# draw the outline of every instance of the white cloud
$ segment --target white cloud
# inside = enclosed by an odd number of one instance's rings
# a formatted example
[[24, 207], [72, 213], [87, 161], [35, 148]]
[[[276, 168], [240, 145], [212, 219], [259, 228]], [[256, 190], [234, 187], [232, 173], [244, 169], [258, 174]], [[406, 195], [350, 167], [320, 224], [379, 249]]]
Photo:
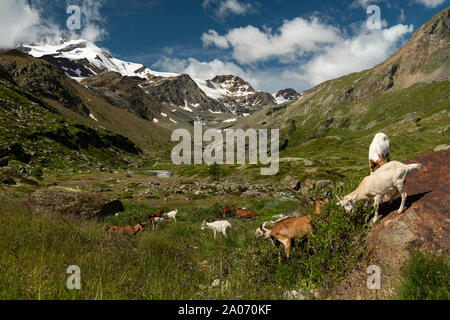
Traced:
[[227, 49], [229, 48], [229, 44], [227, 38], [223, 36], [221, 36], [214, 30], [209, 30], [208, 32], [203, 34], [201, 38], [202, 42], [203, 42], [204, 46], [215, 46], [222, 49]]
[[256, 7], [249, 2], [245, 2], [237, 0], [204, 0], [202, 4], [204, 9], [208, 9], [214, 7], [214, 12], [216, 16], [222, 19], [230, 15], [237, 15], [244, 16], [251, 13], [256, 11]]
[[79, 38], [94, 42], [100, 41], [107, 37], [108, 33], [103, 26], [105, 20], [100, 12], [101, 9], [105, 3], [105, 0], [66, 0], [67, 5], [79, 5], [81, 9], [82, 17], [82, 29], [77, 32], [73, 32], [71, 35], [72, 38]]
[[435, 8], [441, 5], [447, 1], [448, 0], [415, 0], [415, 2], [420, 3], [424, 5], [429, 8]]
[[106, 30], [102, 27], [104, 20], [100, 13], [104, 0], [99, 1], [91, 0], [74, 0], [66, 3], [71, 4], [79, 5], [82, 13], [82, 29], [75, 32], [71, 32], [67, 29], [65, 29], [48, 19], [44, 19], [44, 11], [45, 7], [51, 5], [55, 0], [46, 2], [41, 0], [0, 0], [0, 48], [9, 48], [14, 47], [22, 43], [28, 43], [51, 42], [61, 39], [62, 35], [67, 35], [74, 39], [81, 38], [94, 42], [98, 41], [104, 38], [107, 34]]
[[[350, 36], [343, 30], [322, 22], [317, 18], [306, 19], [298, 18], [291, 20], [286, 20], [280, 28], [274, 31], [268, 28], [261, 30], [253, 26], [233, 29], [223, 36], [212, 30], [202, 36], [203, 43], [207, 46], [215, 46], [232, 52], [232, 57], [240, 64], [252, 68], [245, 74], [250, 74], [265, 88], [267, 79], [275, 85], [291, 81], [291, 86], [297, 88], [304, 88], [313, 86], [325, 81], [351, 73], [370, 68], [382, 62], [394, 53], [405, 36], [413, 31], [413, 27], [401, 24], [386, 28], [387, 22], [383, 22], [381, 30], [369, 30], [365, 23], [361, 23], [358, 28], [354, 30], [354, 34]], [[273, 76], [276, 81], [272, 81], [270, 75], [254, 71], [255, 67], [260, 64], [275, 61], [285, 66], [283, 71], [280, 67]], [[272, 87], [273, 92], [277, 87]]]
[[210, 79], [218, 75], [224, 75], [231, 74], [243, 77], [247, 75], [241, 67], [231, 62], [224, 62], [218, 59], [215, 59], [209, 62], [201, 62], [194, 58], [183, 59], [163, 57], [152, 66], [169, 72], [189, 74], [192, 78], [201, 80]]
[[36, 9], [31, 7], [26, 0], [2, 0], [0, 3], [0, 48], [10, 48], [22, 42], [34, 42], [60, 36], [60, 32], [57, 26], [41, 18], [39, 11]]
[[283, 24], [278, 30], [274, 32], [270, 29], [261, 30], [253, 26], [244, 27], [232, 29], [225, 35], [221, 36], [216, 31], [212, 30], [202, 35], [202, 39], [205, 46], [215, 46], [225, 49], [229, 47], [232, 48], [232, 55], [239, 63], [246, 64], [262, 61], [266, 61], [273, 58], [278, 58], [285, 61], [291, 61], [307, 53], [318, 51], [325, 44], [337, 43], [341, 40], [338, 31], [335, 27], [321, 23], [316, 17], [310, 19], [296, 18], [292, 20], [285, 20]]
[[381, 2], [384, 0], [355, 0], [352, 5], [352, 7], [360, 7], [367, 8], [369, 6], [379, 2]]
[[339, 77], [350, 73], [368, 69], [382, 62], [394, 53], [397, 48], [398, 41], [402, 39], [405, 34], [413, 32], [413, 25], [408, 26], [400, 24], [387, 29], [377, 30], [370, 32], [362, 28], [360, 33], [354, 37], [347, 39], [332, 46], [327, 47], [324, 52], [315, 56], [307, 63], [301, 66], [294, 72], [290, 71], [285, 73], [286, 76], [297, 77], [299, 79], [307, 80], [313, 85], [319, 84], [327, 80]]

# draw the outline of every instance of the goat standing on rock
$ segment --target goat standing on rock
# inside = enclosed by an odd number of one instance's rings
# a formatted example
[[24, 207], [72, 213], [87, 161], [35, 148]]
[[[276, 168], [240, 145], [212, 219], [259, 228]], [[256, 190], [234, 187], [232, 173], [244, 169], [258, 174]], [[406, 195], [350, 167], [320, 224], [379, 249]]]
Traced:
[[[408, 173], [413, 170], [419, 169], [423, 166], [420, 164], [416, 164], [406, 165], [397, 161], [392, 161], [379, 169], [371, 175], [363, 179], [363, 180], [357, 189], [343, 198], [339, 200], [338, 204], [345, 208], [346, 212], [351, 213], [354, 211], [355, 204], [360, 201], [369, 201], [369, 205], [375, 207], [375, 216], [372, 221], [373, 225], [378, 219], [378, 209], [383, 200], [385, 195], [393, 192], [397, 195], [397, 191], [401, 196], [402, 200], [398, 213], [403, 213], [405, 204], [407, 198], [407, 194], [404, 188], [404, 182]], [[395, 196], [395, 195], [391, 199], [391, 203]]]

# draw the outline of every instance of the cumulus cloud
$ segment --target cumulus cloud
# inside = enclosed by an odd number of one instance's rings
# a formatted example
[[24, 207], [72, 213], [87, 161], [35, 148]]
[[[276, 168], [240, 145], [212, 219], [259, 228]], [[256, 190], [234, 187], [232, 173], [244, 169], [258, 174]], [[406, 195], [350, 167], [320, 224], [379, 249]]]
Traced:
[[243, 69], [236, 64], [231, 62], [224, 62], [219, 59], [215, 59], [208, 62], [201, 62], [194, 58], [183, 59], [163, 57], [152, 66], [169, 72], [189, 74], [193, 79], [210, 79], [217, 75], [230, 74], [241, 76], [245, 76], [246, 74]]
[[26, 42], [34, 42], [40, 40], [46, 40], [61, 36], [61, 33], [58, 27], [42, 18], [38, 10], [30, 6], [26, 0], [2, 0], [0, 3], [0, 48], [9, 48], [13, 47], [19, 43]]
[[408, 26], [400, 24], [387, 29], [379, 30], [375, 30], [370, 32], [363, 28], [359, 34], [352, 38], [346, 39], [332, 46], [327, 47], [323, 52], [315, 56], [307, 63], [299, 67], [296, 72], [288, 71], [284, 75], [295, 78], [307, 80], [313, 85], [319, 84], [327, 80], [339, 77], [350, 73], [368, 69], [380, 63], [392, 55], [397, 48], [398, 41], [402, 39], [405, 34], [413, 32], [413, 25]]
[[381, 2], [384, 0], [355, 0], [352, 5], [352, 7], [361, 7], [365, 8], [369, 7], [369, 6], [379, 2]]
[[275, 77], [279, 83], [291, 82], [295, 88], [306, 88], [334, 78], [373, 67], [391, 56], [399, 46], [406, 35], [413, 31], [413, 26], [399, 24], [386, 29], [386, 22], [382, 23], [383, 29], [379, 30], [369, 30], [365, 23], [361, 23], [358, 28], [354, 29], [353, 35], [349, 35], [343, 30], [322, 22], [316, 17], [308, 19], [298, 18], [284, 21], [283, 25], [274, 31], [268, 27], [262, 30], [252, 26], [232, 29], [224, 35], [220, 35], [215, 30], [210, 30], [202, 36], [203, 45], [217, 47], [231, 52], [231, 56], [238, 64], [249, 67], [252, 72], [245, 71], [254, 77], [258, 83], [263, 83], [265, 74], [254, 72], [255, 66], [271, 63], [275, 61], [285, 66], [284, 70], [278, 69]]
[[77, 30], [71, 33], [71, 38], [81, 38], [93, 42], [100, 41], [107, 37], [108, 33], [104, 27], [105, 20], [100, 11], [104, 4], [105, 4], [105, 0], [66, 0], [67, 6], [72, 5], [77, 5], [80, 7], [82, 16], [81, 30]]
[[54, 0], [45, 1], [41, 0], [0, 0], [0, 48], [10, 48], [18, 45], [22, 43], [34, 43], [51, 42], [59, 40], [64, 35], [68, 36], [75, 39], [82, 38], [94, 42], [98, 41], [104, 38], [107, 34], [106, 30], [103, 28], [104, 20], [100, 13], [104, 0], [99, 1], [91, 0], [74, 0], [66, 3], [69, 5], [79, 5], [81, 10], [81, 30], [71, 31], [57, 24], [49, 18], [44, 18], [44, 7], [55, 4]]
[[291, 61], [307, 53], [319, 51], [323, 45], [336, 43], [341, 41], [337, 28], [321, 23], [318, 18], [314, 17], [310, 19], [296, 18], [292, 20], [285, 20], [283, 24], [278, 30], [274, 31], [270, 29], [261, 30], [253, 26], [242, 27], [233, 29], [223, 36], [218, 34], [215, 30], [210, 30], [202, 35], [202, 41], [205, 46], [214, 46], [225, 49], [231, 47], [233, 56], [239, 63], [246, 64], [277, 58], [284, 61]]
[[441, 5], [447, 1], [448, 0], [415, 0], [415, 2], [420, 3], [429, 8], [435, 8]]
[[222, 19], [230, 15], [237, 15], [244, 16], [248, 14], [252, 13], [256, 11], [256, 7], [249, 2], [247, 2], [236, 0], [204, 0], [201, 6], [205, 9], [213, 8], [214, 12], [217, 17]]

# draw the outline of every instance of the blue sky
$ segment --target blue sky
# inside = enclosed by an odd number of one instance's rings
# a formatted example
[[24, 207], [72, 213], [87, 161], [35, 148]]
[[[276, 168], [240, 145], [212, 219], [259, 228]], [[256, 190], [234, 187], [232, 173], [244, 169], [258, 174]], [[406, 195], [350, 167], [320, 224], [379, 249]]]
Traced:
[[[352, 72], [370, 68], [386, 59], [411, 37], [412, 33], [438, 12], [448, 6], [449, 0], [402, 0], [398, 1], [376, 0], [353, 0], [341, 1], [319, 0], [314, 1], [280, 0], [107, 0], [100, 1], [84, 0], [61, 1], [57, 0], [2, 0], [0, 7], [0, 28], [2, 23], [2, 13], [6, 15], [9, 8], [28, 22], [34, 19], [33, 30], [39, 30], [35, 24], [44, 26], [39, 33], [27, 31], [27, 25], [21, 25], [23, 35], [16, 37], [18, 42], [28, 40], [26, 36], [41, 37], [43, 33], [65, 32], [66, 12], [67, 4], [82, 4], [82, 36], [109, 50], [113, 55], [124, 60], [142, 63], [155, 70], [187, 73], [196, 78], [206, 79], [216, 74], [233, 73], [243, 77], [258, 89], [273, 92], [288, 86], [301, 91], [326, 80]], [[381, 10], [382, 30], [368, 30], [366, 23], [368, 17], [367, 6], [377, 4]], [[16, 40], [10, 36], [6, 41], [0, 35], [0, 45]]]

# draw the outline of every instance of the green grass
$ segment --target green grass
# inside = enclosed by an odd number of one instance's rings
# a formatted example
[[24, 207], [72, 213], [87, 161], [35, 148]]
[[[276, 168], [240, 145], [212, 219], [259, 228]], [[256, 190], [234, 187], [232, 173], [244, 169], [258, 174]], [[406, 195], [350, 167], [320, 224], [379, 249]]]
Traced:
[[439, 256], [433, 253], [423, 253], [419, 251], [416, 251], [407, 263], [403, 272], [403, 279], [397, 291], [398, 299], [405, 300], [450, 300], [450, 261], [445, 257]]
[[[282, 299], [284, 291], [302, 288], [306, 290], [326, 288], [339, 282], [354, 266], [361, 257], [364, 248], [362, 240], [366, 230], [360, 209], [356, 215], [347, 215], [334, 204], [325, 205], [324, 214], [313, 219], [315, 235], [311, 240], [311, 251], [306, 253], [306, 241], [297, 241], [293, 246], [290, 260], [285, 259], [283, 247], [273, 247], [270, 242], [255, 238], [254, 231], [264, 221], [281, 212], [298, 208], [297, 202], [290, 199], [242, 199], [242, 205], [257, 211], [259, 216], [256, 222], [229, 217], [232, 227], [226, 240], [220, 234], [215, 241], [211, 231], [200, 231], [202, 220], [220, 220], [223, 203], [216, 203], [207, 207], [196, 206], [195, 202], [185, 203], [181, 207], [168, 205], [163, 208], [166, 212], [176, 207], [180, 210], [177, 221], [155, 231], [149, 229], [133, 238], [106, 234], [105, 227], [113, 225], [131, 225], [147, 219], [149, 211], [154, 209], [143, 203], [124, 201], [125, 212], [109, 218], [103, 223], [89, 222], [53, 215], [30, 215], [20, 199], [3, 199], [0, 214], [0, 299]], [[65, 272], [69, 265], [80, 265], [82, 276], [82, 291], [67, 291], [65, 284], [68, 276]], [[210, 288], [211, 284], [216, 278], [229, 285], [218, 288]], [[311, 213], [310, 209], [302, 209], [306, 214]], [[360, 178], [356, 177], [349, 188]]]

